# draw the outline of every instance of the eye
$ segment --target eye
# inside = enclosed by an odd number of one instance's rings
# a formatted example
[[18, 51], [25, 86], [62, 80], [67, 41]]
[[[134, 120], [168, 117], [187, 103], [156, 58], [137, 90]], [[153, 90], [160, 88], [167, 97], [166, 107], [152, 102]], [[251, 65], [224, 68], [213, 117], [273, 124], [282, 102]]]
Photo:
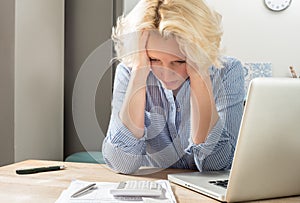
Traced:
[[149, 61], [153, 63], [153, 62], [156, 63], [154, 62], [159, 62], [161, 60], [158, 59], [149, 57]]
[[174, 62], [176, 63], [183, 64], [187, 62], [184, 60], [178, 60]]
[[158, 59], [153, 58], [149, 57], [149, 60], [152, 61], [158, 61]]

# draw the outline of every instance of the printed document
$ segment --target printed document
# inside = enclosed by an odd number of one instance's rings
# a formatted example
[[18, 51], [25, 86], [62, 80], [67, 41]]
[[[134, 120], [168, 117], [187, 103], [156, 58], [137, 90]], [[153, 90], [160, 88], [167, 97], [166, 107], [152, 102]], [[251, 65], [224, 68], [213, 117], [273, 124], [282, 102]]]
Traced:
[[81, 196], [75, 198], [71, 198], [72, 194], [89, 184], [94, 182], [90, 182], [78, 180], [74, 180], [67, 189], [62, 192], [60, 196], [55, 203], [109, 203], [133, 203], [131, 202], [140, 203], [176, 203], [176, 200], [171, 188], [170, 184], [168, 180], [160, 180], [154, 181], [162, 186], [164, 192], [162, 196], [158, 197], [116, 197], [110, 194], [110, 189], [116, 189], [119, 183], [115, 182], [96, 182], [95, 181], [96, 185], [95, 189], [91, 190], [87, 193]]

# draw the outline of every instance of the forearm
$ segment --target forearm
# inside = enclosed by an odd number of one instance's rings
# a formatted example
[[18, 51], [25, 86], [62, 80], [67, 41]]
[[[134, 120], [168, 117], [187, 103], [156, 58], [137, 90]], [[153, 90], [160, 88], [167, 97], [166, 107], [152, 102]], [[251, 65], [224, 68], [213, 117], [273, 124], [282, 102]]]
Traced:
[[[109, 125], [106, 136], [103, 142], [102, 150], [105, 161], [110, 168], [116, 171], [121, 173], [128, 174], [132, 173], [138, 169], [141, 166], [143, 158], [143, 154], [145, 154], [145, 138], [137, 139], [128, 128], [124, 125], [119, 116], [119, 110], [117, 110], [117, 106], [113, 109]], [[112, 101], [115, 106], [117, 102], [116, 99]], [[115, 96], [119, 96], [118, 95], [115, 91]]]
[[132, 71], [129, 83], [126, 92], [125, 98], [119, 114], [120, 118], [123, 123], [132, 133], [138, 139], [142, 137], [144, 133], [144, 117], [146, 98], [146, 82], [149, 71], [145, 68], [133, 70]]
[[[232, 58], [226, 58], [223, 69], [211, 69], [210, 76], [213, 88], [213, 92], [216, 103], [216, 107], [218, 115], [216, 123], [212, 127], [208, 135], [203, 143], [197, 144], [191, 138], [189, 141], [189, 145], [186, 149], [186, 152], [194, 155], [195, 162], [199, 171], [211, 170], [230, 169], [231, 164], [234, 153], [237, 138], [241, 119], [243, 111], [244, 93], [244, 72], [242, 64], [238, 61]], [[192, 109], [191, 112], [195, 112]]]
[[199, 144], [204, 142], [208, 135], [212, 127], [214, 126], [218, 119], [218, 115], [212, 92], [212, 88], [209, 76], [205, 78], [197, 74], [190, 78], [191, 88], [190, 102], [191, 100], [191, 130], [192, 140], [194, 144]]

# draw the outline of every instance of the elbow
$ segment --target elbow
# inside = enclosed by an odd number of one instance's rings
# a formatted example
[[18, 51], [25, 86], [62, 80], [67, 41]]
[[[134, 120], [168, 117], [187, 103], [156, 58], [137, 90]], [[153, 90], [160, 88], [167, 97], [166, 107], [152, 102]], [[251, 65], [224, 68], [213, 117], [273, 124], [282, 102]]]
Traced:
[[124, 152], [117, 148], [114, 148], [113, 146], [107, 143], [103, 145], [102, 151], [104, 160], [108, 167], [117, 173], [128, 174], [132, 174], [138, 170], [140, 168], [141, 164], [141, 157], [127, 153]]
[[204, 162], [201, 167], [198, 167], [199, 171], [215, 171], [226, 170], [230, 169], [232, 161], [232, 160], [227, 159], [223, 160], [216, 161], [215, 158], [207, 158]]
[[235, 149], [230, 146], [227, 146], [217, 152], [214, 153], [206, 156], [201, 160], [197, 160], [196, 163], [197, 167], [200, 172], [207, 171], [211, 171], [228, 170], [231, 168], [232, 160], [233, 160], [234, 150]]
[[105, 162], [109, 168], [115, 172], [116, 173], [126, 174], [127, 175], [132, 174], [138, 170], [139, 169], [139, 165], [128, 165], [128, 161], [123, 160], [125, 161], [117, 162], [111, 161], [107, 158], [104, 158]]

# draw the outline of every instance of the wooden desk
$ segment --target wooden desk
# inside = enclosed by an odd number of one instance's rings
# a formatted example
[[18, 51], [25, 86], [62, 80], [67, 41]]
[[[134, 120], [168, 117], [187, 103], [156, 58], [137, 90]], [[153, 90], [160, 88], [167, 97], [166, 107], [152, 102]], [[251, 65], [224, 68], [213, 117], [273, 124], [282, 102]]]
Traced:
[[[106, 165], [96, 164], [77, 163], [49, 161], [31, 160], [21, 162], [1, 167], [0, 168], [0, 202], [28, 202], [32, 203], [37, 202], [41, 202], [45, 203], [48, 202], [52, 203], [57, 200], [63, 190], [67, 188], [72, 180], [75, 179], [87, 181], [108, 182], [118, 182], [123, 180], [138, 179], [147, 179], [151, 180], [160, 179], [167, 179], [167, 174], [173, 173], [183, 172], [187, 170], [173, 169], [168, 169], [160, 171], [156, 173], [145, 175], [127, 175], [117, 174], [108, 169]], [[171, 183], [172, 188], [178, 202], [181, 203], [190, 203], [195, 202], [199, 203], [204, 202], [219, 202], [217, 201], [177, 185]], [[49, 166], [52, 165], [65, 165], [68, 169], [63, 170], [26, 175], [17, 175], [14, 170], [21, 168], [25, 168], [45, 166]], [[293, 203], [300, 202], [300, 197], [294, 197], [290, 198], [286, 198], [264, 201], [258, 201], [256, 202], [273, 203], [286, 202]], [[145, 174], [147, 169], [144, 169]]]

